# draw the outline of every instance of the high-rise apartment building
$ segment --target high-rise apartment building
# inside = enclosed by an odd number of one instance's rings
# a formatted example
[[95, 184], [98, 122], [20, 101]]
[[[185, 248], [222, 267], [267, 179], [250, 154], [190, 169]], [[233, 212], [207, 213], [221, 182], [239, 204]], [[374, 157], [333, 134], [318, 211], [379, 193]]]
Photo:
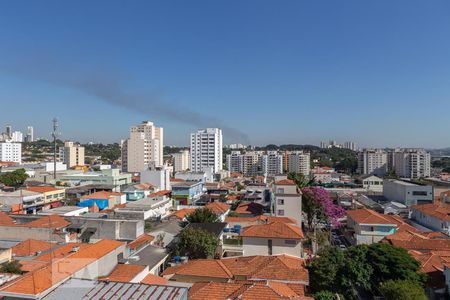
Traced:
[[263, 153], [262, 151], [250, 151], [242, 154], [240, 151], [232, 151], [232, 153], [227, 156], [227, 167], [230, 172], [237, 172], [241, 173], [245, 176], [249, 177], [254, 176], [263, 175], [262, 161]]
[[398, 177], [415, 178], [430, 177], [431, 169], [431, 160], [430, 153], [422, 149], [397, 149], [392, 153], [393, 159], [393, 169]]
[[189, 150], [182, 150], [178, 153], [173, 154], [173, 162], [174, 172], [178, 172], [183, 171], [190, 169], [190, 165], [189, 167], [190, 161], [190, 154]]
[[348, 149], [354, 151], [358, 150], [356, 148], [356, 144], [354, 142], [348, 141], [344, 143], [343, 147], [344, 149]]
[[68, 167], [81, 166], [85, 165], [85, 151], [84, 147], [80, 145], [70, 141], [65, 141], [63, 151], [60, 152], [61, 154], [60, 160], [64, 162], [67, 166]]
[[34, 140], [34, 128], [31, 126], [29, 126], [27, 127], [26, 142], [33, 142]]
[[212, 168], [213, 173], [216, 173], [222, 170], [223, 156], [223, 151], [222, 134], [222, 130], [218, 128], [206, 128], [195, 133], [191, 133], [190, 150], [191, 148], [191, 171], [197, 172], [201, 172], [206, 168]]
[[384, 176], [387, 172], [387, 166], [388, 160], [387, 151], [380, 149], [365, 149], [358, 153], [358, 170], [359, 174], [371, 174], [379, 176]]
[[288, 171], [290, 172], [299, 173], [305, 176], [309, 176], [310, 174], [310, 155], [309, 153], [305, 153], [302, 151], [293, 151], [295, 152], [290, 152], [288, 155]]
[[23, 142], [23, 136], [22, 132], [18, 131], [15, 131], [11, 133], [11, 141], [14, 142], [20, 143]]
[[268, 151], [267, 154], [262, 156], [262, 167], [263, 173], [267, 176], [273, 176], [281, 174], [283, 174], [283, 155], [278, 153], [277, 151]]
[[5, 162], [10, 162], [21, 163], [22, 155], [22, 144], [20, 143], [16, 143], [8, 141], [9, 142], [0, 142], [0, 161]]
[[142, 124], [130, 127], [129, 138], [122, 143], [122, 170], [125, 172], [131, 172], [133, 173], [140, 172], [147, 168], [150, 163], [154, 163], [154, 166], [158, 167], [163, 165], [163, 128], [155, 126], [151, 121], [143, 121]]

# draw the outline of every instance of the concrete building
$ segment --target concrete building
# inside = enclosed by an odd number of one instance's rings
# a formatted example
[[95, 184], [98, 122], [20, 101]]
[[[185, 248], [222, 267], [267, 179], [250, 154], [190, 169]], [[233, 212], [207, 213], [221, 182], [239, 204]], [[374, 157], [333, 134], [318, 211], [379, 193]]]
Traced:
[[287, 217], [295, 220], [299, 226], [302, 222], [302, 196], [301, 192], [296, 185], [292, 180], [285, 179], [278, 181], [274, 184], [274, 212], [275, 216], [280, 217]]
[[372, 175], [383, 176], [388, 172], [387, 165], [388, 159], [386, 151], [379, 149], [365, 149], [358, 153], [358, 170], [359, 174], [368, 175], [368, 174]]
[[413, 205], [422, 204], [432, 203], [434, 198], [433, 187], [428, 185], [421, 185], [406, 181], [387, 179], [385, 179], [383, 183], [383, 195], [387, 200], [401, 203], [409, 207]]
[[130, 127], [129, 138], [122, 143], [122, 170], [125, 172], [136, 173], [146, 169], [149, 163], [153, 162], [155, 166], [163, 166], [163, 128], [155, 126], [151, 121], [144, 121], [142, 124]]
[[204, 170], [205, 167], [212, 167], [214, 174], [222, 170], [223, 157], [223, 153], [222, 130], [218, 128], [206, 128], [208, 129], [200, 130], [195, 133], [191, 133], [190, 145], [191, 159], [191, 171], [199, 172]]
[[131, 174], [122, 174], [119, 169], [111, 169], [107, 170], [103, 170], [99, 172], [83, 172], [81, 171], [69, 173], [61, 176], [59, 180], [67, 182], [73, 186], [78, 185], [86, 185], [90, 184], [101, 185], [107, 185], [112, 187], [114, 192], [118, 192], [122, 186], [125, 186], [131, 184]]
[[268, 151], [267, 154], [262, 156], [262, 166], [263, 174], [266, 176], [273, 176], [278, 175], [283, 173], [283, 156], [276, 151]]
[[27, 128], [27, 132], [25, 140], [27, 142], [34, 142], [34, 128], [32, 126], [28, 126]]
[[431, 167], [431, 160], [430, 153], [422, 149], [402, 149], [396, 150], [393, 154], [393, 162], [395, 174], [400, 177], [407, 178], [415, 178], [430, 177]]
[[227, 156], [227, 167], [230, 172], [237, 172], [243, 174], [244, 176], [251, 177], [256, 176], [263, 175], [262, 159], [263, 155], [263, 151], [250, 151], [242, 154], [240, 151], [232, 151], [232, 153]]
[[417, 205], [411, 206], [411, 219], [433, 231], [442, 232], [450, 236], [450, 204], [444, 203], [437, 201], [438, 202], [427, 204]]
[[189, 150], [182, 150], [178, 153], [173, 154], [173, 160], [174, 172], [186, 171], [186, 170], [190, 169], [190, 154]]
[[344, 143], [343, 147], [344, 149], [348, 149], [354, 151], [358, 150], [356, 148], [356, 143], [349, 141], [348, 141]]
[[6, 142], [0, 142], [0, 161], [5, 162], [12, 162], [19, 163], [19, 165], [22, 161], [22, 144], [20, 143]]
[[76, 166], [81, 166], [85, 165], [85, 151], [84, 147], [80, 146], [80, 145], [70, 141], [65, 141], [63, 151], [61, 152], [63, 156], [59, 158], [70, 168]]
[[289, 153], [288, 158], [288, 171], [290, 172], [299, 173], [307, 177], [310, 175], [310, 155], [309, 153], [305, 153], [301, 151], [297, 151]]
[[165, 165], [160, 166], [156, 166], [154, 162], [151, 162], [145, 170], [141, 170], [140, 177], [142, 182], [151, 184], [155, 190], [171, 190], [170, 175], [170, 169]]

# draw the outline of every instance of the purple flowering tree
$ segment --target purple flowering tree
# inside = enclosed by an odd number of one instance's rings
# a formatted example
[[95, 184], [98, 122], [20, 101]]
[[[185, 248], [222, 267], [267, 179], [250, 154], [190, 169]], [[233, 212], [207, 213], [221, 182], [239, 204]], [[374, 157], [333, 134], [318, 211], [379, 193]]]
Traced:
[[320, 187], [314, 186], [307, 186], [302, 189], [303, 196], [302, 197], [302, 210], [306, 217], [306, 223], [309, 230], [312, 231], [316, 226], [319, 221], [324, 221], [328, 222], [337, 227], [341, 226], [339, 219], [345, 215], [345, 212], [343, 208], [334, 204], [332, 199], [330, 197], [328, 191]]

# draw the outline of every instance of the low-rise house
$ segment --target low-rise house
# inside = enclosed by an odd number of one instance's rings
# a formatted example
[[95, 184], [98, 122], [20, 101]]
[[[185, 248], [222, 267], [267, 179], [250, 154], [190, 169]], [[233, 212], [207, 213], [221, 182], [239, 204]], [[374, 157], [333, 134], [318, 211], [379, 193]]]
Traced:
[[307, 286], [309, 283], [308, 271], [305, 267], [305, 261], [297, 257], [286, 255], [277, 255], [273, 256], [255, 256], [215, 259], [204, 259], [192, 260], [179, 265], [167, 268], [162, 275], [170, 281], [176, 281], [193, 283], [200, 282], [231, 282], [241, 280], [254, 282], [255, 281], [267, 280], [288, 283], [297, 284]]
[[361, 209], [351, 210], [347, 211], [347, 233], [352, 243], [356, 245], [365, 244], [370, 244], [378, 242], [387, 236], [394, 234], [402, 227], [413, 228], [397, 216], [381, 214], [369, 209], [363, 208]]
[[231, 206], [225, 203], [216, 201], [214, 202], [210, 202], [205, 205], [205, 207], [209, 209], [217, 215], [218, 215], [221, 222], [225, 222], [224, 221], [226, 217], [229, 213], [231, 208]]
[[362, 178], [363, 188], [369, 191], [378, 193], [382, 193], [383, 191], [383, 179], [377, 176], [373, 175], [367, 175]]
[[170, 197], [170, 190], [162, 190], [151, 194], [147, 197], [139, 200], [133, 201], [128, 203], [122, 207], [114, 208], [114, 213], [116, 217], [122, 218], [142, 220], [149, 220], [147, 219], [159, 220], [168, 216], [172, 208], [172, 201]]
[[195, 210], [195, 208], [183, 208], [181, 209], [176, 211], [169, 216], [169, 219], [177, 219], [181, 221], [182, 221], [186, 220], [186, 216], [194, 212]]
[[119, 255], [123, 253], [125, 245], [121, 242], [109, 240], [101, 240], [94, 244], [66, 244], [51, 252], [39, 256], [34, 259], [38, 263], [35, 268], [22, 275], [16, 279], [0, 287], [0, 296], [15, 299], [40, 299], [44, 297], [57, 287], [70, 278], [74, 278], [92, 280], [110, 274], [117, 264]]
[[264, 207], [260, 204], [253, 202], [241, 202], [237, 207], [234, 212], [240, 216], [247, 216], [249, 217], [261, 215], [264, 213]]
[[228, 227], [233, 228], [237, 225], [241, 228], [246, 227], [252, 225], [256, 225], [267, 224], [275, 222], [280, 222], [290, 224], [296, 224], [296, 220], [286, 217], [278, 217], [274, 216], [258, 215], [260, 216], [250, 217], [236, 217], [226, 216], [225, 221], [228, 225]]
[[105, 170], [101, 170], [100, 172], [78, 172], [61, 176], [60, 180], [69, 183], [73, 185], [84, 184], [96, 184], [113, 185], [113, 191], [119, 192], [121, 188], [126, 186], [132, 183], [131, 176], [133, 175], [125, 173], [120, 173], [120, 169], [109, 169]]
[[48, 209], [60, 206], [62, 205], [61, 200], [65, 199], [65, 190], [63, 189], [53, 187], [49, 186], [33, 186], [25, 189], [32, 192], [43, 193], [44, 203], [43, 209]]
[[126, 202], [126, 195], [122, 193], [118, 192], [99, 191], [82, 197], [80, 203], [82, 203], [85, 201], [98, 200], [102, 200], [107, 201], [107, 208], [113, 208], [118, 205], [127, 203]]
[[435, 203], [428, 204], [416, 205], [411, 207], [411, 219], [424, 226], [434, 231], [440, 231], [450, 235], [450, 204], [444, 203], [440, 201], [436, 201]]
[[243, 251], [243, 256], [264, 255], [278, 255], [285, 254], [297, 257], [303, 257], [302, 240], [304, 239], [304, 235], [300, 227], [293, 224], [289, 224], [280, 222], [274, 222], [274, 223], [259, 225], [254, 225], [243, 228], [242, 232], [239, 234], [242, 239]]
[[172, 197], [175, 201], [177, 205], [194, 205], [195, 203], [201, 196], [204, 192], [204, 183], [200, 181], [177, 181], [171, 183], [172, 187]]
[[148, 196], [154, 192], [154, 186], [148, 183], [139, 183], [141, 184], [137, 184], [131, 185], [127, 187], [122, 191], [126, 196], [126, 201], [136, 201], [144, 198]]
[[11, 192], [4, 192], [0, 193], [0, 203], [7, 206], [11, 207], [20, 207], [20, 211], [11, 211], [17, 213], [34, 214], [39, 211], [43, 208], [45, 203], [44, 198], [44, 194], [39, 192], [35, 192], [22, 189]]

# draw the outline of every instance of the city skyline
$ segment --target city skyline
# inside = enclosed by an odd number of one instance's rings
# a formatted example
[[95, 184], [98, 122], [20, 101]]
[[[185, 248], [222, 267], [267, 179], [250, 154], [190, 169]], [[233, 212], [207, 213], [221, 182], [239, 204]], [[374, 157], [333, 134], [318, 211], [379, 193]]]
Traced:
[[323, 140], [354, 141], [361, 147], [411, 147], [444, 148], [450, 145], [438, 132], [446, 126], [446, 113], [449, 109], [450, 45], [446, 37], [450, 35], [450, 21], [445, 13], [450, 7], [445, 1], [426, 3], [418, 1], [380, 1], [362, 4], [357, 1], [342, 3], [286, 2], [281, 6], [276, 2], [254, 1], [221, 4], [199, 1], [199, 7], [181, 2], [174, 4], [137, 2], [124, 8], [114, 1], [93, 3], [81, 2], [68, 5], [53, 3], [51, 11], [43, 4], [12, 2], [0, 4], [0, 34], [4, 37], [0, 47], [0, 120], [3, 126], [9, 123], [23, 131], [30, 123], [34, 126], [36, 136], [49, 138], [51, 130], [50, 121], [54, 116], [60, 118], [62, 138], [84, 142], [117, 142], [127, 137], [129, 127], [144, 120], [151, 120], [165, 128], [166, 145], [189, 145], [189, 133], [208, 127], [223, 128], [224, 144], [237, 143], [256, 145], [277, 144], [318, 144]]

